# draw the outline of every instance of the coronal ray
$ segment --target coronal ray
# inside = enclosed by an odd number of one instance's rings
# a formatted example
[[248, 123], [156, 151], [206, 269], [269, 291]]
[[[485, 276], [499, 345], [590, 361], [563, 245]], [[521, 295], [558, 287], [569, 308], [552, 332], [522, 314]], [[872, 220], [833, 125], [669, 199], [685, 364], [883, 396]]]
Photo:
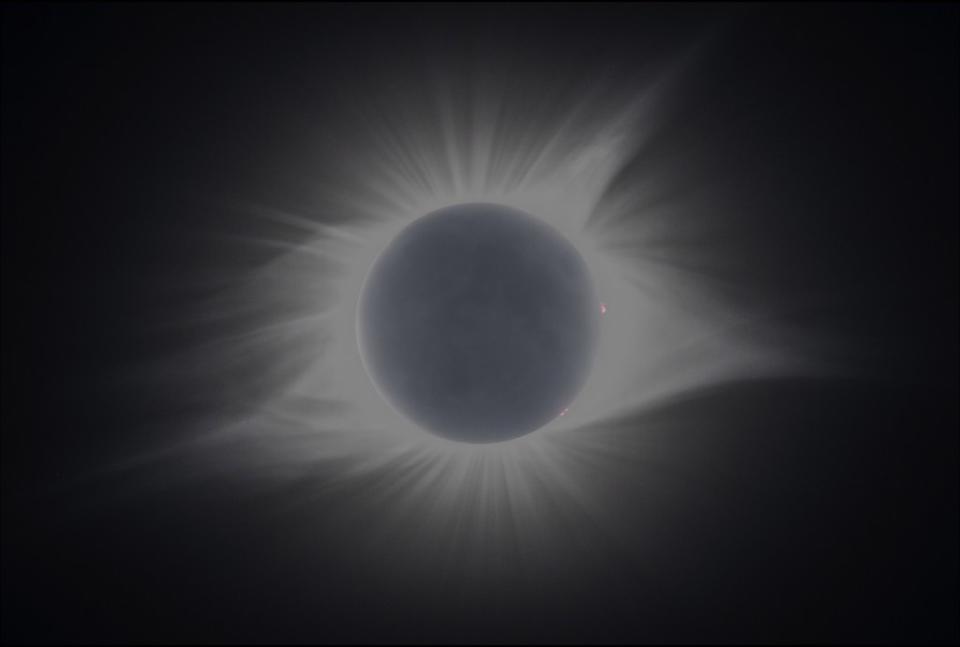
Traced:
[[[337, 154], [337, 167], [314, 176], [316, 206], [299, 212], [248, 203], [236, 208], [259, 223], [257, 236], [222, 231], [220, 241], [228, 250], [211, 279], [218, 287], [188, 317], [164, 323], [193, 331], [201, 342], [172, 355], [161, 365], [143, 369], [148, 380], [214, 384], [216, 414], [197, 419], [192, 436], [132, 460], [130, 465], [190, 457], [196, 474], [211, 473], [286, 495], [284, 506], [309, 508], [315, 501], [343, 500], [337, 513], [388, 572], [431, 573], [440, 580], [541, 574], [579, 546], [578, 533], [607, 534], [612, 547], [623, 508], [611, 483], [627, 472], [649, 480], [649, 500], [634, 501], [632, 514], [641, 514], [671, 489], [656, 464], [664, 423], [652, 412], [690, 391], [732, 380], [824, 370], [772, 343], [773, 321], [723, 298], [708, 269], [670, 243], [677, 237], [708, 237], [723, 224], [722, 209], [704, 218], [705, 187], [676, 176], [678, 165], [637, 164], [683, 77], [683, 65], [643, 71], [639, 93], [627, 95], [607, 79], [585, 84], [581, 78], [542, 80], [522, 74], [449, 79], [442, 72], [354, 90], [342, 100], [351, 107], [334, 123], [326, 123], [315, 141]], [[581, 394], [549, 424], [526, 437], [489, 445], [460, 444], [425, 433], [399, 416], [376, 392], [360, 361], [355, 330], [357, 298], [373, 259], [409, 221], [442, 207], [467, 202], [498, 203], [542, 217], [572, 241], [589, 265], [604, 312], [594, 368]], [[635, 555], [643, 546], [620, 547]]]

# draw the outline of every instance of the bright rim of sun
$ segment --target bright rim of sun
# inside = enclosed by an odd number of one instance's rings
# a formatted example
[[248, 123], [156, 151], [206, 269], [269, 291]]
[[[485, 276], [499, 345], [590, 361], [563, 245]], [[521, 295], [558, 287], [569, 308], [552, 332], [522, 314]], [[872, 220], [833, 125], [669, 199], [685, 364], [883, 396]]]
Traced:
[[[681, 219], [684, 203], [649, 203], [663, 177], [622, 186], [617, 177], [656, 128], [677, 69], [650, 76], [642, 93], [625, 97], [600, 84], [544, 121], [535, 109], [513, 104], [504, 89], [478, 88], [466, 120], [464, 105], [443, 92], [427, 90], [389, 97], [354, 96], [355, 115], [336, 128], [325, 123], [323, 131], [348, 139], [338, 177], [317, 176], [317, 210], [299, 213], [242, 205], [258, 217], [266, 232], [252, 238], [224, 235], [225, 243], [275, 249], [271, 261], [252, 267], [226, 254], [222, 273], [231, 277], [229, 287], [214, 294], [195, 314], [195, 320], [214, 319], [220, 323], [208, 342], [172, 358], [151, 375], [172, 381], [199, 366], [216, 373], [220, 413], [197, 420], [195, 432], [183, 443], [161, 448], [135, 462], [188, 452], [205, 469], [269, 489], [321, 475], [325, 488], [381, 478], [392, 484], [375, 494], [389, 510], [403, 511], [412, 531], [390, 515], [370, 520], [371, 532], [398, 533], [408, 539], [396, 549], [415, 561], [429, 562], [415, 536], [466, 527], [466, 550], [485, 551], [484, 538], [509, 526], [520, 546], [553, 541], [544, 497], [562, 499], [594, 523], [616, 525], [618, 511], [598, 488], [598, 469], [634, 469], [646, 450], [644, 429], [611, 433], [611, 423], [694, 388], [738, 378], [805, 371], [803, 362], [756, 340], [757, 314], [737, 311], [711, 294], [711, 288], [661, 244]], [[602, 317], [592, 372], [578, 396], [548, 424], [526, 436], [494, 444], [457, 443], [423, 431], [394, 411], [378, 393], [364, 369], [357, 344], [356, 309], [363, 282], [375, 258], [411, 220], [441, 208], [468, 202], [495, 203], [522, 210], [548, 222], [577, 247], [592, 275]], [[257, 368], [235, 377], [230, 368], [252, 357]], [[505, 123], [502, 116], [510, 108], [521, 114]]]

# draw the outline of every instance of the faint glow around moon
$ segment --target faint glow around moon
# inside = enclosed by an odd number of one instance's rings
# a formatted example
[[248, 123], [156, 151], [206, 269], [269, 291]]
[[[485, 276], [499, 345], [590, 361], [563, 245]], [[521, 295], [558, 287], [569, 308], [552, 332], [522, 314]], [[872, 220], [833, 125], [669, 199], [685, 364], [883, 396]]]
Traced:
[[[632, 96], [606, 84], [544, 87], [562, 96], [547, 109], [528, 95], [508, 92], [502, 73], [480, 77], [466, 91], [453, 94], [431, 80], [344, 90], [345, 111], [336, 123], [313, 124], [320, 150], [337, 150], [336, 164], [290, 170], [316, 189], [315, 206], [296, 212], [243, 204], [261, 226], [256, 236], [222, 235], [227, 250], [213, 274], [230, 279], [180, 324], [208, 330], [206, 342], [172, 356], [149, 371], [156, 383], [206, 385], [193, 392], [217, 394], [187, 440], [130, 460], [130, 464], [188, 452], [201, 474], [214, 473], [273, 489], [299, 482], [302, 503], [346, 487], [368, 488], [365, 505], [381, 510], [364, 524], [373, 547], [377, 537], [390, 537], [390, 558], [420, 573], [437, 569], [438, 555], [424, 549], [424, 537], [457, 536], [443, 566], [488, 577], [497, 575], [484, 556], [499, 555], [507, 538], [519, 555], [548, 557], [566, 534], [556, 530], [568, 515], [583, 514], [595, 528], [615, 528], [620, 512], [598, 487], [610, 466], [640, 460], [644, 428], [632, 430], [637, 443], [601, 431], [611, 422], [692, 389], [730, 380], [811, 370], [807, 363], [754, 334], [764, 320], [717, 297], [704, 277], [685, 271], [685, 259], [662, 241], [682, 224], [692, 237], [724, 218], [720, 210], [698, 219], [703, 204], [682, 199], [667, 203], [650, 198], [664, 193], [660, 183], [682, 184], [683, 178], [654, 175], [618, 183], [622, 171], [655, 132], [681, 67], [648, 74]], [[598, 292], [617, 304], [615, 316], [601, 303], [602, 324], [592, 372], [576, 401], [539, 430], [508, 442], [474, 446], [426, 434], [396, 413], [370, 385], [356, 343], [356, 309], [364, 280], [375, 258], [411, 220], [446, 206], [477, 202], [495, 203], [543, 216], [582, 253]], [[249, 248], [274, 252], [268, 262], [251, 264]], [[547, 83], [534, 75], [524, 87], [539, 88]]]

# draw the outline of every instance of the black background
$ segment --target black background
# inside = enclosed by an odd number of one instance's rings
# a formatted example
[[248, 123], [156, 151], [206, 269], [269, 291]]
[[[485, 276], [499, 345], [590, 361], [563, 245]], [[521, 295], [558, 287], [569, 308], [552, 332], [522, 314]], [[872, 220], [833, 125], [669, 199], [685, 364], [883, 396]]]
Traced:
[[[543, 6], [3, 5], [2, 115], [3, 493], [3, 639], [8, 642], [89, 641], [808, 641], [956, 642], [958, 638], [957, 334], [958, 12], [950, 5], [701, 6], [567, 5]], [[415, 66], [426, 56], [468, 57], [499, 42], [559, 68], [611, 61], [628, 68], [654, 52], [680, 46], [717, 24], [722, 36], [649, 150], [658, 151], [701, 140], [694, 168], [704, 175], [722, 168], [744, 206], [728, 237], [714, 242], [728, 275], [755, 303], [786, 304], [796, 295], [831, 294], [821, 307], [784, 316], [784, 324], [833, 342], [831, 353], [857, 366], [862, 379], [771, 380], [730, 384], [609, 424], [610, 433], [627, 433], [650, 419], [671, 421], [681, 431], [672, 441], [678, 461], [716, 450], [721, 457], [698, 462], [697, 482], [722, 503], [722, 514], [676, 513], [689, 534], [651, 557], [674, 586], [669, 598], [613, 559], [549, 591], [483, 591], [466, 607], [402, 581], [379, 585], [333, 559], [307, 571], [298, 566], [341, 540], [331, 528], [313, 545], [290, 539], [300, 522], [271, 517], [272, 502], [232, 490], [158, 492], [132, 503], [89, 511], [87, 486], [72, 490], [73, 477], [147, 442], [143, 435], [174, 436], [187, 412], [175, 399], [102, 389], [116, 369], [165, 352], [164, 343], [140, 332], [157, 316], [178, 306], [159, 289], [165, 275], [206, 252], [190, 241], [191, 231], [220, 224], [197, 203], [264, 184], [295, 206], [300, 187], [276, 174], [276, 142], [296, 139], [284, 117], [307, 102], [323, 115], [325, 79], [343, 79], [387, 60]], [[644, 172], [641, 158], [620, 179]]]

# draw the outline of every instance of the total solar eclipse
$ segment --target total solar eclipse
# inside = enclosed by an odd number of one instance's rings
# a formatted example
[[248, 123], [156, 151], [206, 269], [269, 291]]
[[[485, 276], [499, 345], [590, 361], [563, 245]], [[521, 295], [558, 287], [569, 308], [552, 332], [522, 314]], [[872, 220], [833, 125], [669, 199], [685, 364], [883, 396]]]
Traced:
[[494, 204], [472, 203], [448, 207], [423, 216], [400, 232], [373, 264], [360, 294], [357, 323], [358, 340], [365, 367], [381, 394], [401, 413], [427, 431], [452, 440], [474, 443], [498, 442], [525, 435], [547, 424], [567, 410], [588, 376], [596, 344], [601, 311], [586, 264], [574, 246], [546, 223], [525, 212]]

